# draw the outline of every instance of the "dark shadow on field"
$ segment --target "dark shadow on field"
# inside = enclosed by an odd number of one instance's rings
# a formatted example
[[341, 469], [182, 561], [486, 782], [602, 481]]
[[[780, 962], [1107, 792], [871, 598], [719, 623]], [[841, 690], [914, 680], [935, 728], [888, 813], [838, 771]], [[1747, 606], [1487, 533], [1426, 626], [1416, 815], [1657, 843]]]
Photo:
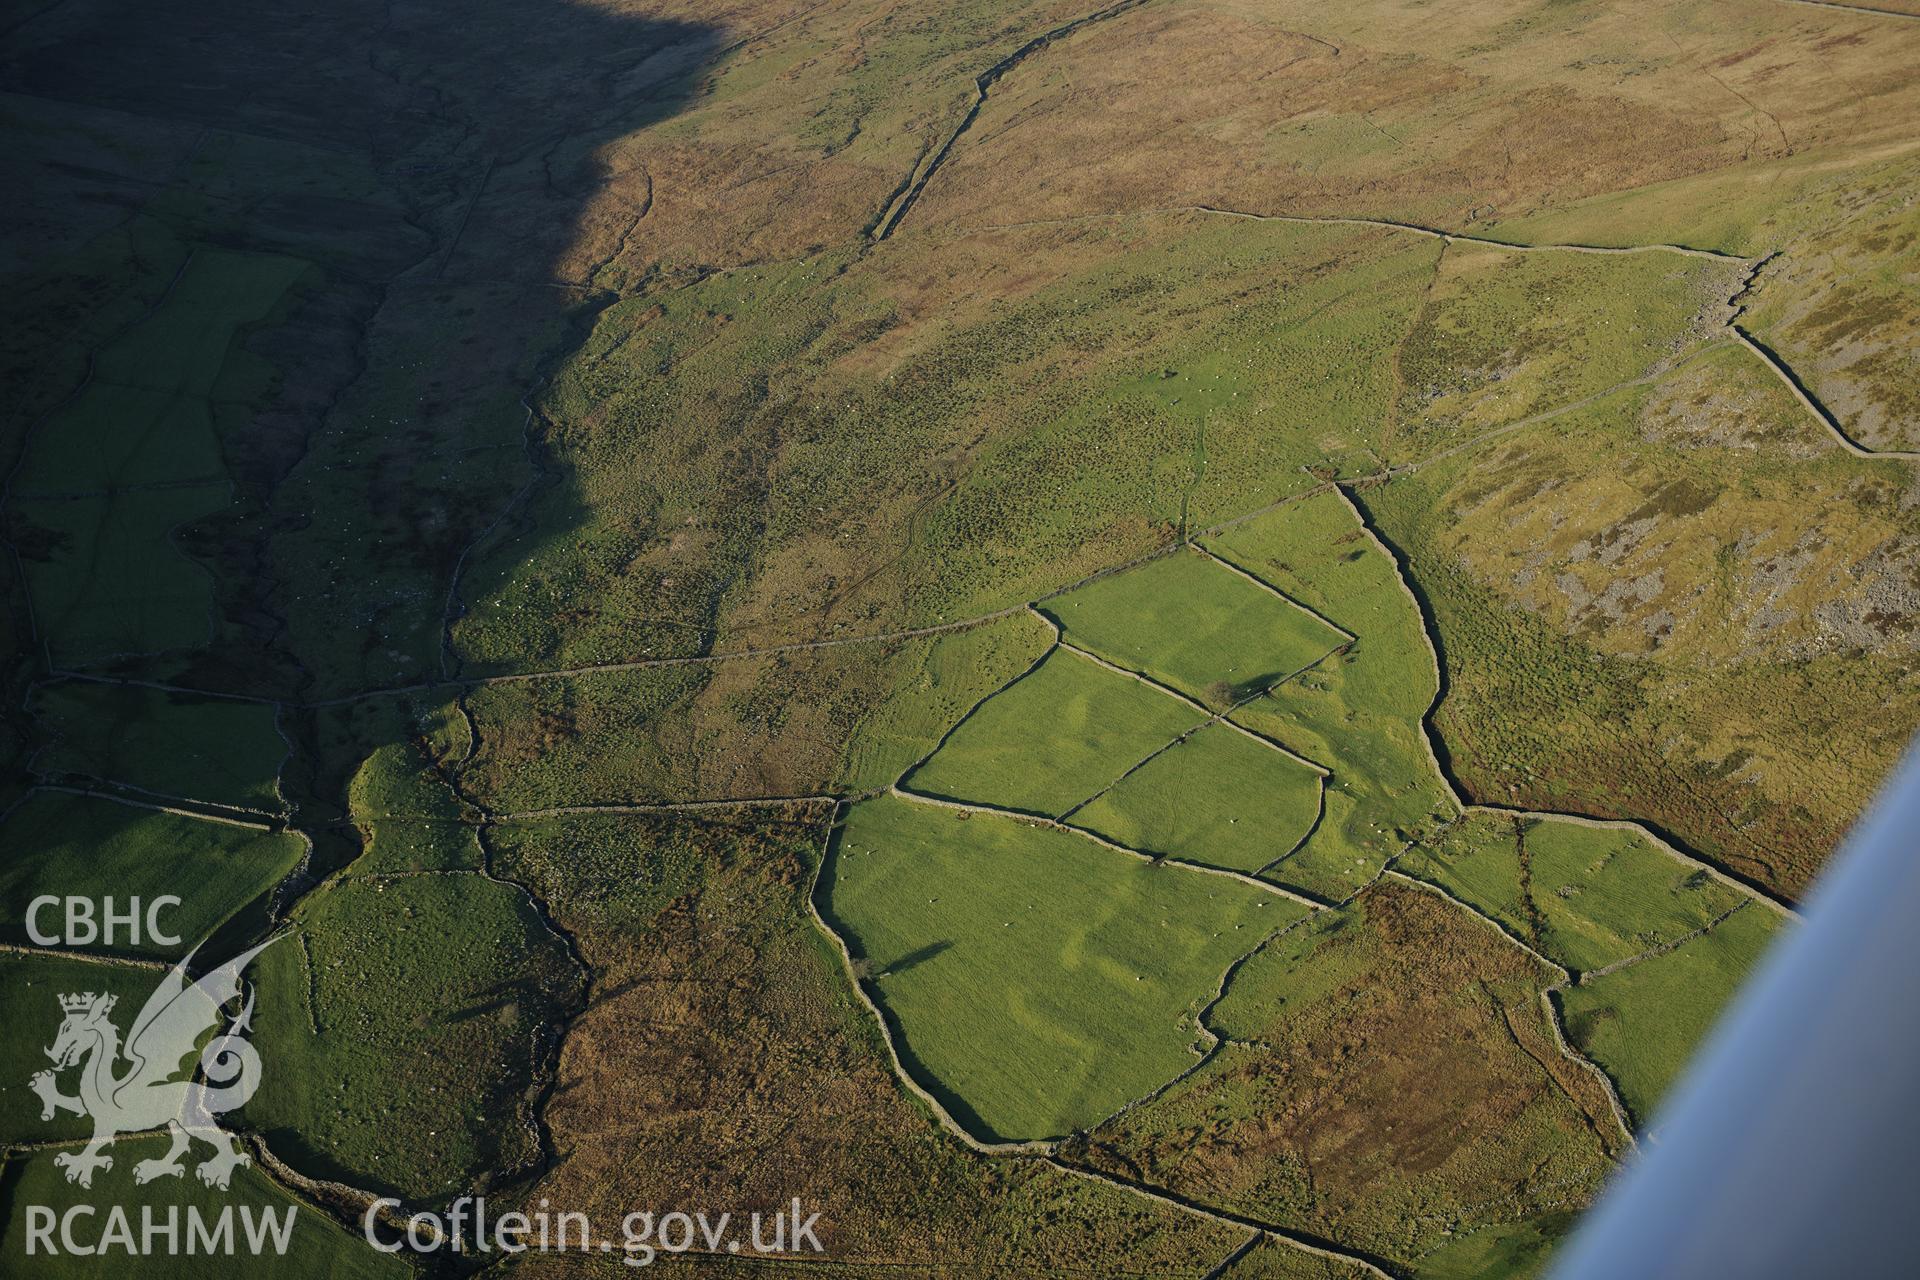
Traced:
[[936, 957], [952, 947], [954, 943], [950, 940], [940, 940], [917, 949], [900, 958], [875, 977], [891, 977], [905, 972]]
[[1205, 700], [1212, 705], [1229, 707], [1267, 692], [1273, 687], [1287, 681], [1295, 672], [1272, 671], [1239, 681], [1220, 681], [1207, 688]]
[[[209, 647], [113, 661], [102, 671], [293, 702], [439, 677], [439, 638], [457, 564], [526, 494], [532, 475], [520, 407], [610, 301], [586, 280], [555, 281], [606, 182], [596, 148], [672, 116], [696, 95], [726, 36], [721, 27], [569, 0], [69, 0], [29, 15], [0, 34], [0, 91], [96, 148], [69, 158], [50, 143], [28, 153], [29, 189], [0, 210], [0, 231], [39, 284], [78, 281], [68, 308], [35, 315], [19, 346], [56, 352], [85, 312], [155, 267], [134, 257], [103, 285], [73, 265], [110, 235], [157, 229], [170, 246], [296, 256], [316, 267], [305, 287], [236, 344], [272, 376], [220, 435], [235, 498], [227, 510], [178, 530], [178, 545], [214, 575], [218, 624]], [[315, 854], [281, 890], [282, 909], [362, 851], [343, 819], [354, 771], [397, 733], [389, 719], [286, 709], [282, 726], [294, 745], [282, 785]], [[379, 1169], [345, 1168], [298, 1132], [268, 1132], [274, 1151], [303, 1172], [385, 1189]], [[446, 1019], [480, 1026], [520, 988], [505, 974], [497, 991]], [[357, 1091], [404, 1119], [407, 1100], [398, 1084], [354, 1080]], [[71, 360], [35, 375], [50, 382], [71, 364], [79, 384], [31, 389], [50, 402], [84, 387], [90, 362]], [[12, 465], [28, 424], [10, 413], [0, 423], [0, 467]], [[266, 903], [255, 902], [216, 941], [237, 949], [244, 923], [262, 932]], [[556, 1010], [540, 1070], [550, 1075], [569, 1010]], [[569, 529], [588, 520], [582, 502], [543, 505]], [[442, 1063], [449, 1080], [495, 1068], [478, 1060]], [[9, 611], [30, 616], [15, 583]], [[181, 868], [183, 894], [197, 872]]]

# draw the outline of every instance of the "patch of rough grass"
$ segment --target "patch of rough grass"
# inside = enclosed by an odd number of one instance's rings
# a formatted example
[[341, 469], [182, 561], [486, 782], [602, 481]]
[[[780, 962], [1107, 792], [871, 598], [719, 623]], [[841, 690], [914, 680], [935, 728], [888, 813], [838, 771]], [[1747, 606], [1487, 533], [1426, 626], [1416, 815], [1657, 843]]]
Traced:
[[874, 704], [849, 743], [837, 784], [844, 790], [859, 791], [888, 785], [933, 750], [943, 735], [981, 701], [1016, 678], [1043, 655], [1054, 638], [1050, 628], [1027, 611], [991, 624], [911, 642], [893, 666], [889, 691]]
[[692, 747], [685, 728], [668, 725], [668, 710], [685, 707], [710, 674], [698, 665], [549, 677], [483, 686], [466, 696], [478, 736], [478, 749], [464, 775], [474, 794], [494, 810], [514, 811], [593, 802], [650, 802], [678, 798], [675, 785], [689, 764], [675, 758]]
[[1478, 813], [1410, 851], [1396, 866], [1407, 874], [1432, 881], [1498, 921], [1546, 955], [1577, 973], [1594, 970], [1679, 941], [1750, 898], [1703, 871], [1678, 862], [1636, 831], [1591, 827], [1568, 821]]
[[[9, 855], [0, 866], [0, 900], [10, 904], [0, 934], [8, 942], [29, 946], [26, 906], [41, 895], [94, 898], [97, 913], [105, 911], [101, 901], [110, 894], [120, 911], [136, 896], [143, 905], [140, 942], [134, 945], [120, 929], [111, 946], [98, 945], [89, 949], [176, 959], [250, 904], [260, 900], [298, 865], [305, 849], [301, 839], [122, 804], [109, 799], [43, 791], [30, 796], [0, 824]], [[181, 898], [180, 905], [162, 910], [156, 923], [182, 940], [177, 947], [158, 943], [148, 935], [145, 908], [165, 894]], [[38, 918], [41, 931], [63, 929], [56, 907]]]
[[296, 936], [273, 947], [257, 963], [259, 991], [255, 1039], [269, 1067], [246, 1115], [282, 1156], [305, 1171], [427, 1203], [443, 1202], [491, 1176], [524, 1167], [537, 1156], [529, 1086], [564, 1010], [578, 998], [578, 976], [561, 941], [545, 927], [519, 889], [474, 874], [452, 873], [338, 880], [305, 899], [292, 918]]
[[485, 861], [475, 831], [476, 813], [454, 793], [453, 770], [467, 749], [467, 723], [453, 703], [395, 698], [369, 700], [322, 714], [322, 735], [330, 728], [352, 736], [348, 742], [328, 743], [329, 751], [340, 759], [359, 759], [356, 769], [343, 781], [351, 820], [360, 831], [360, 853], [351, 863], [350, 874], [362, 877], [419, 871], [478, 870]]
[[422, 871], [477, 870], [485, 860], [473, 827], [474, 814], [459, 801], [445, 775], [443, 763], [432, 758], [421, 740], [388, 743], [367, 758], [354, 778], [350, 795], [353, 819], [361, 830], [363, 850], [350, 869], [355, 876]]
[[1614, 397], [1550, 425], [1514, 434], [1357, 493], [1428, 602], [1444, 649], [1448, 687], [1434, 724], [1466, 793], [1516, 807], [1646, 819], [1697, 853], [1784, 894], [1798, 892], [1865, 804], [1920, 720], [1920, 688], [1911, 658], [1920, 644], [1912, 619], [1920, 541], [1905, 465], [1846, 456], [1748, 352], [1704, 356], [1656, 387]]
[[1418, 1260], [1416, 1272], [1423, 1280], [1484, 1280], [1488, 1277], [1532, 1277], [1541, 1275], [1550, 1254], [1577, 1223], [1579, 1214], [1572, 1208], [1525, 1221], [1495, 1224], [1459, 1231]]
[[1313, 826], [1319, 812], [1320, 775], [1302, 762], [1224, 723], [1216, 721], [1155, 756], [1071, 815], [1072, 823], [1144, 852], [1253, 873], [1291, 851]]
[[1373, 1273], [1361, 1265], [1311, 1253], [1270, 1238], [1263, 1239], [1247, 1254], [1221, 1274], [1221, 1280], [1373, 1280]]
[[1176, 551], [1123, 573], [1105, 578], [1046, 602], [1042, 608], [1062, 624], [1066, 640], [1131, 670], [1139, 671], [1219, 708], [1245, 698], [1319, 660], [1349, 639], [1314, 615], [1197, 552]]
[[1099, 1166], [1256, 1218], [1310, 1232], [1417, 1270], [1416, 1259], [1462, 1234], [1501, 1224], [1533, 1223], [1553, 1235], [1600, 1187], [1622, 1142], [1600, 1082], [1557, 1049], [1539, 992], [1556, 975], [1479, 920], [1431, 891], [1386, 879], [1344, 908], [1315, 915], [1241, 965], [1210, 1023], [1231, 1040], [1209, 1064], [1153, 1101], [1116, 1117], [1088, 1135], [1083, 1157]]
[[1330, 769], [1323, 820], [1306, 846], [1271, 871], [1274, 879], [1320, 896], [1337, 900], [1367, 881], [1406, 842], [1451, 816], [1454, 811], [1419, 725], [1436, 692], [1437, 676], [1417, 605], [1401, 583], [1395, 564], [1368, 535], [1345, 500], [1328, 490], [1277, 509], [1206, 540], [1220, 555], [1313, 608], [1358, 638], [1347, 650], [1234, 712], [1233, 718]]
[[164, 795], [262, 810], [280, 808], [277, 775], [288, 748], [276, 730], [274, 708], [261, 704], [177, 694], [140, 687], [71, 681], [39, 687], [31, 707], [52, 740], [35, 762], [43, 775], [76, 774]]
[[829, 902], [880, 999], [899, 1026], [903, 1054], [956, 1115], [981, 1137], [1020, 1139], [1056, 1136], [1090, 1125], [1190, 1066], [1199, 1034], [1194, 1020], [1229, 964], [1303, 909], [1225, 877], [1143, 861], [1071, 834], [996, 815], [963, 816], [937, 806], [884, 796], [853, 807], [830, 865]]
[[1233, 1249], [1244, 1233], [1034, 1161], [981, 1160], [943, 1132], [895, 1078], [872, 1014], [848, 986], [839, 949], [816, 926], [808, 900], [826, 827], [824, 805], [777, 813], [593, 816], [498, 830], [499, 868], [533, 885], [595, 973], [594, 1000], [569, 1027], [546, 1120], [561, 1158], [512, 1206], [496, 1191], [499, 1207], [535, 1207], [542, 1198], [614, 1222], [638, 1204], [768, 1205], [797, 1196], [820, 1217], [819, 1231], [837, 1274], [1114, 1275], [1194, 1276]]
[[1736, 290], [1740, 265], [1656, 253], [1602, 256], [1567, 253], [1520, 253], [1457, 242], [1450, 245], [1436, 281], [1398, 356], [1402, 387], [1395, 414], [1405, 447], [1387, 451], [1392, 462], [1428, 453], [1472, 434], [1570, 403], [1643, 375], [1718, 332], [1726, 297]]
[[1110, 782], [1131, 763], [1202, 723], [1204, 714], [1164, 692], [1068, 651], [1057, 649], [1031, 673], [983, 703], [957, 727], [932, 757], [906, 777], [905, 786], [925, 794], [1051, 816], [1060, 814]]
[[1677, 948], [1564, 991], [1559, 996], [1570, 1039], [1612, 1076], [1638, 1125], [1656, 1117], [1658, 1103], [1678, 1077], [1736, 989], [1781, 929], [1781, 917], [1760, 905], [1748, 904], [1702, 935]]

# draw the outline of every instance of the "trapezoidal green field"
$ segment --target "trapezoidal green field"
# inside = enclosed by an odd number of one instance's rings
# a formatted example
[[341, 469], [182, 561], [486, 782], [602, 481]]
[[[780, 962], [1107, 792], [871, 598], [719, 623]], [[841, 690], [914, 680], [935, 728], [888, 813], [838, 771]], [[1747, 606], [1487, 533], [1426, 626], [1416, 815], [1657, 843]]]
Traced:
[[1194, 548], [1183, 547], [1126, 572], [1107, 577], [1046, 602], [1043, 609], [1061, 624], [1067, 642], [1097, 653], [1120, 666], [1143, 673], [1219, 708], [1241, 701], [1315, 663], [1351, 638], [1317, 616]]
[[1232, 961], [1302, 912], [1297, 904], [1234, 879], [1133, 857], [1083, 837], [1009, 816], [962, 813], [931, 803], [882, 796], [851, 808], [832, 859], [827, 887], [830, 914], [844, 927], [872, 990], [899, 1027], [903, 1055], [928, 1088], [984, 1138], [1051, 1138], [1088, 1126], [1190, 1066], [1202, 1037], [1194, 1020]]
[[1071, 823], [1143, 852], [1254, 873], [1286, 856], [1304, 840], [1319, 817], [1322, 782], [1318, 769], [1224, 720], [1207, 724], [1143, 763], [1112, 787], [1069, 815]]
[[903, 785], [923, 794], [1049, 816], [1064, 813], [1112, 783], [1131, 766], [1207, 719], [1205, 713], [1173, 696], [1058, 647], [1032, 671], [977, 707], [923, 764], [909, 773]]

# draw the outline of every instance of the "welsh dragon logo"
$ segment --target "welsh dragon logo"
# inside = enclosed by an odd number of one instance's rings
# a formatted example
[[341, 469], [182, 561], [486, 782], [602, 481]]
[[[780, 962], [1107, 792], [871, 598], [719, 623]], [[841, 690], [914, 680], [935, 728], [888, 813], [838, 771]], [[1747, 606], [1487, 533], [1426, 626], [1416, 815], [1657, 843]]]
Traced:
[[[228, 1030], [198, 1050], [199, 1079], [183, 1078], [182, 1063], [221, 1020], [221, 1009], [241, 994], [240, 974], [270, 940], [189, 983], [186, 970], [194, 955], [190, 952], [165, 977], [137, 1015], [124, 1040], [110, 1017], [117, 997], [90, 992], [60, 995], [63, 1019], [53, 1045], [45, 1051], [55, 1066], [34, 1074], [29, 1085], [42, 1101], [42, 1121], [62, 1111], [92, 1118], [95, 1130], [85, 1149], [53, 1157], [69, 1181], [88, 1188], [95, 1172], [113, 1166], [104, 1148], [118, 1134], [166, 1127], [173, 1145], [163, 1156], [138, 1162], [133, 1171], [137, 1184], [185, 1173], [183, 1161], [194, 1138], [215, 1148], [195, 1169], [201, 1182], [226, 1190], [234, 1169], [252, 1163], [214, 1117], [243, 1105], [259, 1086], [261, 1063], [257, 1050], [245, 1039], [253, 1007], [252, 991]], [[78, 1095], [60, 1093], [57, 1074], [78, 1067]]]

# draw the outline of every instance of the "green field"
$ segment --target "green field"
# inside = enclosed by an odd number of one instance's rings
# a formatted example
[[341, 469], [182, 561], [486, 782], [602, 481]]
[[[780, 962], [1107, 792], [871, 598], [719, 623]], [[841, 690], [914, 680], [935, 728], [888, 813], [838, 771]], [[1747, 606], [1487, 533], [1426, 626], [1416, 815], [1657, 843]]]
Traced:
[[1297, 760], [1225, 723], [1212, 723], [1158, 755], [1070, 815], [1072, 823], [1144, 852], [1252, 872], [1286, 855], [1305, 837], [1319, 814], [1320, 775]]
[[[21, 945], [33, 895], [184, 898], [167, 922], [213, 956], [279, 934], [256, 968], [263, 1089], [234, 1119], [292, 1170], [252, 1169], [241, 1200], [329, 1178], [432, 1208], [481, 1190], [502, 1209], [818, 1206], [828, 1251], [811, 1261], [697, 1260], [718, 1274], [1309, 1280], [1534, 1278], [1634, 1146], [1618, 1117], [1657, 1146], [1660, 1100], [1785, 917], [1738, 886], [1797, 902], [1920, 727], [1920, 483], [1920, 409], [1920, 0], [1666, 4], [977, 0], [729, 5], [469, 0], [449, 22], [414, 5], [27, 0], [0, 26], [0, 945], [0, 1276], [111, 1271], [120, 1260], [17, 1257], [19, 1203], [73, 1196], [32, 1142], [74, 1138], [26, 1092], [67, 992], [111, 989], [129, 1016], [177, 949], [77, 954]], [[297, 1256], [242, 1271], [358, 1276], [397, 1270], [305, 1207]], [[1012, 1155], [978, 1151], [949, 1128], [984, 1139], [1063, 1139]], [[1284, 1247], [1295, 1231], [1356, 1265]]]
[[[158, 956], [173, 960], [204, 941], [219, 926], [277, 886], [301, 860], [305, 846], [297, 835], [264, 832], [130, 806], [106, 799], [40, 791], [14, 810], [0, 827], [12, 855], [0, 866], [0, 897], [17, 906], [0, 926], [0, 939], [27, 945], [26, 905], [41, 895], [115, 899], [116, 910], [126, 911], [130, 897], [142, 902], [141, 941], [135, 946], [120, 932], [106, 952]], [[166, 933], [182, 938], [179, 946], [156, 944], [146, 933], [146, 909], [158, 896], [178, 896], [181, 905], [164, 909], [156, 921]], [[38, 923], [43, 932], [59, 932], [58, 909], [43, 912]]]
[[917, 642], [916, 650], [899, 661], [900, 674], [887, 699], [872, 708], [847, 746], [848, 756], [838, 776], [838, 785], [849, 792], [888, 785], [933, 751], [942, 735], [979, 703], [1026, 671], [1045, 654], [1053, 639], [1051, 628], [1027, 611], [985, 626]]
[[150, 689], [73, 681], [40, 688], [33, 703], [53, 739], [38, 765], [47, 774], [71, 773], [165, 795], [262, 810], [275, 810], [281, 805], [276, 776], [289, 748], [276, 731], [274, 708], [255, 703], [172, 694]]
[[222, 484], [134, 491], [111, 497], [24, 501], [20, 508], [21, 519], [31, 522], [32, 555], [25, 556], [35, 606], [55, 654], [64, 662], [82, 662], [202, 647], [213, 638], [214, 583], [205, 569], [183, 556], [173, 540], [178, 527], [222, 509], [228, 501], [228, 485]]
[[259, 360], [235, 345], [245, 326], [264, 320], [309, 267], [298, 259], [204, 248], [197, 249], [156, 311], [100, 351], [88, 386], [75, 401], [36, 433], [17, 481], [23, 494], [82, 491], [156, 482], [224, 481], [226, 477], [215, 420], [217, 404], [247, 402], [261, 389]]
[[1611, 1075], [1637, 1124], [1657, 1123], [1659, 1101], [1674, 1083], [1740, 983], [1781, 930], [1781, 917], [1764, 905], [1749, 903], [1701, 936], [1685, 942], [1677, 948], [1564, 991], [1559, 995], [1570, 1040]]
[[344, 787], [351, 818], [363, 838], [350, 870], [355, 876], [478, 869], [484, 859], [474, 829], [475, 815], [453, 789], [450, 770], [467, 752], [467, 724], [452, 704], [396, 698], [370, 700], [334, 711], [325, 723], [349, 742], [336, 749], [349, 756], [365, 751]]
[[[168, 1280], [188, 1273], [198, 1280], [256, 1277], [265, 1272], [298, 1280], [401, 1280], [414, 1272], [400, 1257], [376, 1252], [358, 1234], [342, 1228], [324, 1211], [293, 1196], [257, 1167], [236, 1168], [228, 1191], [205, 1187], [193, 1173], [194, 1164], [211, 1149], [196, 1143], [186, 1159], [185, 1175], [137, 1185], [133, 1172], [136, 1162], [163, 1154], [167, 1145], [162, 1138], [134, 1138], [112, 1144], [113, 1168], [97, 1173], [89, 1190], [69, 1184], [50, 1150], [10, 1153], [0, 1169], [0, 1201], [6, 1212], [4, 1236], [0, 1236], [0, 1271], [50, 1280], [101, 1275], [103, 1268], [132, 1280]], [[58, 1226], [53, 1233], [54, 1256], [38, 1248], [30, 1261], [26, 1252], [27, 1205], [47, 1206], [59, 1215], [79, 1204], [95, 1206], [95, 1213], [73, 1218], [76, 1244], [101, 1246], [95, 1257], [66, 1252]], [[232, 1251], [189, 1252], [190, 1212], [197, 1211], [206, 1227], [217, 1231], [220, 1214], [232, 1209]], [[164, 1235], [155, 1235], [152, 1253], [142, 1250], [143, 1212], [149, 1210], [161, 1225], [177, 1210], [178, 1229], [170, 1252]], [[131, 1229], [132, 1246], [110, 1242], [107, 1232], [114, 1208], [124, 1209]], [[266, 1214], [282, 1225], [290, 1208], [294, 1210], [284, 1253], [261, 1225]], [[263, 1245], [258, 1255], [250, 1248], [249, 1220]]]
[[559, 940], [543, 926], [519, 890], [472, 874], [428, 874], [389, 879], [346, 878], [305, 899], [293, 918], [295, 937], [272, 948], [257, 962], [259, 998], [254, 1039], [270, 1068], [245, 1111], [249, 1122], [299, 1165], [424, 1202], [444, 1201], [470, 1188], [490, 1169], [519, 1167], [534, 1157], [526, 1085], [560, 1008], [576, 998], [578, 979]]
[[829, 869], [827, 901], [887, 1010], [899, 1023], [904, 1051], [927, 1085], [980, 1136], [1012, 1139], [1056, 1136], [1092, 1123], [1188, 1066], [1198, 1033], [1192, 1019], [1232, 960], [1301, 912], [1298, 906], [1231, 880], [1165, 865], [1155, 866], [1071, 835], [992, 815], [961, 816], [938, 807], [885, 796], [853, 807]]
[[[1062, 1275], [1086, 1272], [1198, 1276], [1195, 1259], [1225, 1257], [1242, 1233], [1037, 1161], [986, 1161], [940, 1134], [933, 1118], [892, 1074], [875, 1020], [847, 983], [841, 951], [817, 926], [808, 902], [825, 830], [820, 807], [744, 814], [594, 815], [504, 827], [495, 832], [498, 871], [526, 881], [547, 903], [595, 973], [595, 999], [570, 1026], [559, 1071], [563, 1083], [545, 1112], [560, 1159], [533, 1186], [515, 1192], [526, 1205], [543, 1198], [616, 1222], [636, 1204], [702, 1201], [749, 1205], [797, 1195], [822, 1216], [835, 1269]], [[705, 1155], [695, 1168], [681, 1159], [695, 1133]]]
[[230, 410], [240, 416], [270, 387], [271, 369], [237, 345], [245, 327], [264, 320], [309, 268], [297, 258], [201, 248], [193, 252], [156, 308], [99, 350], [80, 394], [34, 436], [17, 476], [23, 551], [38, 616], [54, 652], [69, 663], [206, 645], [214, 633], [214, 583], [206, 569], [188, 559], [174, 541], [178, 527], [227, 507], [232, 495], [222, 452], [218, 419]]
[[979, 706], [953, 730], [932, 757], [908, 775], [903, 784], [916, 792], [1039, 814], [1058, 815], [1112, 782], [1137, 761], [1203, 722], [1204, 714], [1168, 694], [1067, 651], [1055, 649], [1035, 670]]
[[1417, 834], [1431, 829], [1454, 811], [1421, 733], [1420, 722], [1435, 694], [1437, 679], [1418, 609], [1400, 581], [1393, 561], [1371, 539], [1340, 495], [1325, 491], [1277, 509], [1208, 540], [1219, 554], [1303, 601], [1358, 638], [1347, 651], [1234, 712], [1233, 718], [1332, 770], [1326, 785], [1325, 815], [1308, 845], [1270, 873], [1280, 882], [1331, 899], [1344, 897]]
[[1658, 947], [1670, 945], [1750, 899], [1747, 895], [1657, 849], [1647, 838], [1632, 830], [1596, 828], [1554, 819], [1514, 818], [1480, 812], [1408, 853], [1397, 869], [1438, 884], [1498, 921], [1546, 955], [1578, 973], [1617, 963]]
[[1349, 639], [1309, 613], [1199, 553], [1178, 551], [1047, 601], [1042, 607], [1062, 625], [1066, 640], [1221, 708], [1242, 700], [1320, 660]]
[[[42, 1103], [29, 1087], [31, 1076], [52, 1066], [44, 1050], [53, 1044], [64, 1015], [58, 997], [90, 991], [115, 995], [117, 1002], [112, 1018], [124, 1031], [162, 978], [164, 970], [87, 960], [58, 954], [25, 954], [0, 952], [0, 1022], [13, 1031], [0, 1054], [0, 1141], [9, 1144], [67, 1140], [91, 1134], [92, 1120], [59, 1111], [47, 1122], [40, 1119]], [[63, 1094], [74, 1092], [74, 1073], [70, 1071], [59, 1081]]]

